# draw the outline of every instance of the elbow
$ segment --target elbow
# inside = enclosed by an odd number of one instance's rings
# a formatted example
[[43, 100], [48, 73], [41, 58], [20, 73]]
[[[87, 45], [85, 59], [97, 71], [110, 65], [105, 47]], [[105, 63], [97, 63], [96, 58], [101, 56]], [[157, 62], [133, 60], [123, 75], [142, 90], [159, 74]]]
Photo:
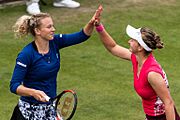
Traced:
[[15, 83], [11, 82], [9, 88], [10, 86], [10, 92], [13, 92], [11, 93], [17, 94], [16, 91], [18, 87], [20, 84], [19, 83]]
[[15, 93], [16, 90], [14, 88], [12, 84], [10, 84], [10, 91], [11, 93]]
[[170, 100], [169, 103], [170, 106], [174, 106], [174, 101], [172, 100]]
[[113, 54], [114, 49], [113, 51], [114, 47], [115, 49], [116, 44], [104, 44], [105, 47], [109, 52]]
[[174, 108], [174, 102], [171, 98], [171, 100], [169, 100], [164, 103], [165, 105], [165, 107], [170, 108]]
[[106, 47], [106, 50], [110, 53], [115, 56], [115, 54], [114, 54], [112, 49], [108, 47]]

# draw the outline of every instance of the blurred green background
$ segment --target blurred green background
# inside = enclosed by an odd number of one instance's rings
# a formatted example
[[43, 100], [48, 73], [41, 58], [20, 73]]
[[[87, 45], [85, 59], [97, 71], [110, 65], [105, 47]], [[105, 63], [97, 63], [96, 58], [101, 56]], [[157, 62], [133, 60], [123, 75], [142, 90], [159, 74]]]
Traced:
[[[145, 118], [140, 99], [133, 89], [133, 77], [131, 63], [120, 59], [113, 56], [105, 49], [100, 41], [96, 32], [94, 32], [90, 39], [84, 43], [66, 48], [61, 50], [61, 69], [58, 75], [57, 81], [58, 81], [58, 93], [65, 89], [74, 89], [77, 93], [79, 102], [78, 107], [73, 120], [143, 120]], [[102, 16], [102, 22], [107, 30], [117, 43], [128, 48], [128, 37], [125, 33], [125, 29], [128, 23], [129, 24], [136, 27], [146, 26], [156, 31], [161, 37], [165, 45], [165, 48], [154, 52], [155, 56], [166, 72], [169, 80], [171, 94], [175, 102], [178, 111], [180, 111], [180, 65], [180, 36], [179, 32], [180, 26], [180, 1], [176, 0], [76, 0], [81, 3], [81, 7], [76, 9], [60, 8], [53, 8], [51, 0], [47, 0], [48, 6], [41, 5], [42, 12], [47, 12], [51, 14], [54, 20], [54, 23], [56, 27], [56, 33], [69, 33], [79, 31], [91, 18], [100, 3], [104, 8]], [[0, 88], [0, 120], [9, 120], [15, 105], [17, 104], [19, 97], [9, 92], [9, 84], [14, 67], [17, 55], [25, 45], [32, 41], [32, 39], [22, 40], [15, 39], [13, 34], [12, 27], [16, 20], [22, 15], [26, 14], [26, 5], [19, 5], [21, 6], [10, 7], [10, 6], [0, 10]]]

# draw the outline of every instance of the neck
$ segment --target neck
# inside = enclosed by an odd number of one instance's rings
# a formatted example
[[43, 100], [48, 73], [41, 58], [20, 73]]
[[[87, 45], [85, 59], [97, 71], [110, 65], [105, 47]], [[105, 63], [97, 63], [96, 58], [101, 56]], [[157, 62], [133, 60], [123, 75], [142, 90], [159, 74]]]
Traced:
[[150, 55], [145, 55], [140, 53], [140, 54], [137, 55], [137, 59], [139, 66], [142, 66], [148, 57]]
[[40, 54], [47, 54], [49, 51], [49, 41], [39, 40], [40, 39], [35, 39], [35, 43], [37, 47], [37, 49]]

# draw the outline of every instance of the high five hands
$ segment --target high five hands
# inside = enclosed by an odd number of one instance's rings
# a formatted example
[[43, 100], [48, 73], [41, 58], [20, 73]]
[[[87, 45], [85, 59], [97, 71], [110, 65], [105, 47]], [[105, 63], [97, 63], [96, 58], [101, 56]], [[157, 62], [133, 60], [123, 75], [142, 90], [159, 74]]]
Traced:
[[99, 5], [99, 6], [91, 20], [90, 23], [96, 26], [100, 25], [100, 20], [101, 14], [103, 10], [103, 9], [102, 5]]

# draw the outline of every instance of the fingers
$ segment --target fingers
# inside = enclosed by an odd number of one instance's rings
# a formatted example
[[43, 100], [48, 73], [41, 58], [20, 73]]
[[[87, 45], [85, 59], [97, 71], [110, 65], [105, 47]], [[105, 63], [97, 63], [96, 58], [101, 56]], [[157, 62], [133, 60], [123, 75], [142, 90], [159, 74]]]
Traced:
[[94, 17], [95, 19], [100, 17], [103, 9], [101, 4], [96, 11]]
[[100, 5], [93, 16], [89, 22], [89, 24], [97, 26], [100, 24], [100, 17], [102, 10], [102, 6]]
[[102, 10], [103, 10], [102, 5], [99, 5], [98, 9], [96, 11], [95, 15], [95, 19], [100, 17]]
[[98, 18], [96, 18], [94, 24], [95, 26], [99, 26], [100, 24], [100, 19]]
[[98, 9], [100, 10], [104, 10], [103, 9], [102, 5], [99, 5]]
[[94, 24], [95, 26], [99, 26], [100, 24], [100, 17], [103, 9], [101, 4], [100, 6], [99, 4], [99, 6], [95, 13], [94, 18]]
[[45, 100], [48, 102], [50, 99], [50, 97], [46, 95], [45, 97], [44, 95]]
[[38, 90], [35, 90], [33, 97], [37, 100], [43, 102], [48, 102], [50, 98], [42, 91]]

